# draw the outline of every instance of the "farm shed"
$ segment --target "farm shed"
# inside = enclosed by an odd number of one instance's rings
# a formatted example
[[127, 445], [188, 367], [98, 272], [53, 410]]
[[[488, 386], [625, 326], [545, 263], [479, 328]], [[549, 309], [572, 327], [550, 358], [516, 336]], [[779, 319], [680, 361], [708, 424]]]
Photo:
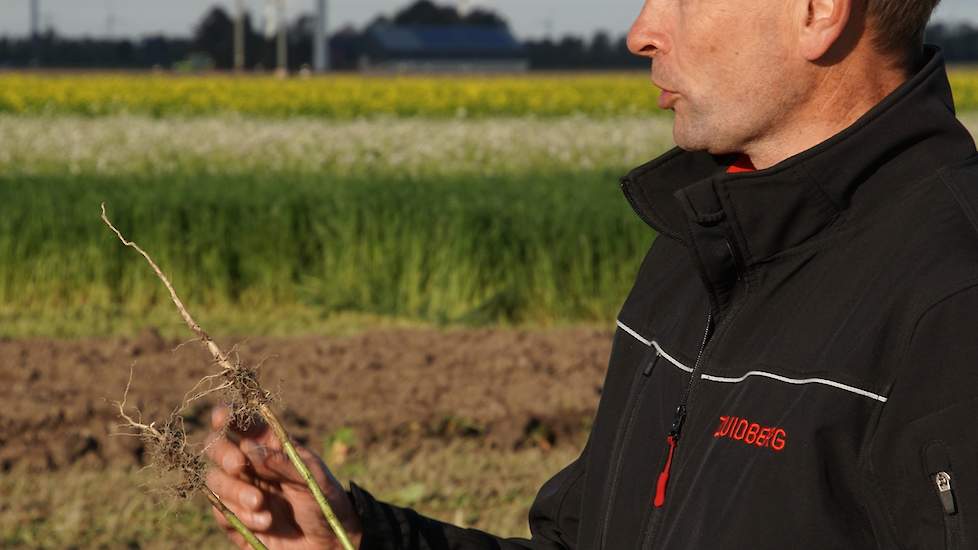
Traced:
[[529, 69], [529, 62], [522, 46], [505, 26], [445, 25], [396, 25], [383, 23], [373, 25], [367, 30], [365, 48], [358, 64], [362, 71], [406, 72], [523, 72]]

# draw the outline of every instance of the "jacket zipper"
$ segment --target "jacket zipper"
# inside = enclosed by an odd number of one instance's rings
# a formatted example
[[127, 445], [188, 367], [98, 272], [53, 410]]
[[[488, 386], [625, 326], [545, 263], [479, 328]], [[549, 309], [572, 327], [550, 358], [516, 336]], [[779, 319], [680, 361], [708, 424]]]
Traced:
[[687, 405], [694, 386], [702, 371], [702, 359], [707, 346], [714, 331], [714, 320], [712, 311], [707, 314], [706, 326], [689, 381], [674, 415], [672, 426], [666, 437], [667, 448], [665, 461], [656, 481], [655, 490], [651, 500], [652, 509], [641, 548], [650, 548], [661, 520], [661, 510], [665, 505], [669, 480], [676, 452], [680, 443], [682, 429], [687, 415]]
[[688, 413], [687, 407], [692, 390], [702, 371], [702, 358], [713, 331], [713, 316], [711, 311], [707, 316], [707, 321], [705, 331], [689, 381], [681, 399], [680, 403], [675, 412], [671, 429], [666, 439], [668, 451], [668, 458], [664, 467], [660, 473], [657, 481], [655, 498], [653, 503], [656, 508], [660, 508], [664, 505], [668, 480], [673, 462], [672, 458], [680, 442], [682, 429]]
[[[689, 380], [674, 415], [672, 426], [666, 438], [667, 451], [665, 461], [656, 481], [655, 490], [651, 500], [652, 511], [648, 520], [641, 548], [650, 548], [661, 519], [660, 509], [665, 505], [669, 479], [681, 436], [682, 429], [686, 419], [688, 402], [693, 389], [703, 370], [702, 359], [707, 346], [714, 331], [714, 319], [712, 308], [707, 314], [704, 333]], [[627, 201], [638, 217], [657, 232], [676, 241], [686, 248], [690, 247], [681, 237], [665, 230], [652, 221], [638, 206], [631, 192], [630, 186], [633, 182], [632, 178], [625, 176], [620, 179], [620, 186]], [[606, 520], [605, 531], [608, 525]]]

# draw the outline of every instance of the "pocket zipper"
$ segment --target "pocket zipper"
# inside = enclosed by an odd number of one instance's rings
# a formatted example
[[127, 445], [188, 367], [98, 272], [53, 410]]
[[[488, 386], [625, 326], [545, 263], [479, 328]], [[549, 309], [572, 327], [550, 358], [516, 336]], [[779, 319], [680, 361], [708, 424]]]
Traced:
[[944, 471], [941, 471], [934, 474], [934, 479], [944, 511], [946, 515], [955, 515], [957, 511], [952, 484], [952, 479], [950, 474]]
[[923, 449], [923, 458], [925, 470], [939, 498], [943, 513], [945, 543], [944, 548], [948, 550], [957, 550], [963, 547], [959, 508], [954, 492], [955, 484], [949, 449], [943, 442], [935, 440], [925, 445]]

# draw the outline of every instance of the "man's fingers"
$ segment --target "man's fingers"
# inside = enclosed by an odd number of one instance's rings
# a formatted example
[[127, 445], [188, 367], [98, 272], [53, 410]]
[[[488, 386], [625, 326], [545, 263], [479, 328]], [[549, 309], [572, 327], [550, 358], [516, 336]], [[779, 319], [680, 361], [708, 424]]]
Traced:
[[212, 506], [211, 508], [211, 512], [217, 523], [225, 532], [227, 536], [236, 547], [248, 550], [252, 548], [230, 523], [221, 511]]
[[207, 472], [206, 484], [224, 503], [235, 511], [240, 510], [251, 512], [261, 511], [265, 503], [265, 496], [258, 488], [237, 478], [231, 476], [219, 469], [212, 469]]
[[211, 513], [215, 520], [218, 525], [223, 529], [232, 529], [231, 525], [223, 514], [216, 507], [212, 505], [211, 508]]
[[240, 476], [244, 471], [247, 464], [247, 460], [245, 455], [237, 445], [229, 441], [222, 435], [218, 433], [212, 433], [209, 437], [205, 447], [207, 455], [211, 462], [228, 474], [234, 476]]
[[[284, 451], [274, 451], [247, 441], [242, 443], [242, 447], [247, 454], [254, 470], [258, 478], [276, 481], [280, 483], [287, 483], [304, 488], [306, 487], [306, 481]], [[334, 497], [339, 485], [326, 466], [318, 456], [303, 447], [295, 447], [300, 458], [310, 471], [319, 486], [328, 498]]]
[[230, 412], [228, 408], [222, 405], [218, 405], [213, 408], [211, 412], [211, 426], [214, 431], [221, 431], [225, 426], [230, 416]]
[[281, 449], [281, 445], [274, 433], [267, 425], [261, 417], [256, 415], [248, 421], [245, 429], [236, 423], [231, 423], [231, 411], [225, 406], [217, 406], [212, 409], [211, 416], [212, 431], [226, 433], [228, 438], [234, 442], [239, 442], [245, 439], [251, 439], [261, 444], [276, 450]]
[[227, 430], [243, 437], [249, 437], [256, 438], [260, 436], [267, 430], [267, 426], [261, 417], [257, 414], [247, 422], [245, 430], [237, 423], [232, 421], [231, 409], [224, 405], [218, 405], [212, 408], [211, 415], [211, 424], [212, 430], [217, 431]]
[[251, 550], [252, 547], [246, 541], [243, 536], [236, 531], [232, 529], [228, 534], [229, 538], [234, 545], [243, 550]]
[[251, 439], [244, 439], [239, 446], [246, 456], [257, 477], [270, 481], [279, 482], [303, 482], [301, 477], [292, 465], [284, 451]]
[[254, 512], [243, 510], [228, 503], [224, 503], [248, 529], [256, 533], [260, 532], [264, 532], [268, 530], [272, 527], [273, 519], [271, 512], [266, 511]]

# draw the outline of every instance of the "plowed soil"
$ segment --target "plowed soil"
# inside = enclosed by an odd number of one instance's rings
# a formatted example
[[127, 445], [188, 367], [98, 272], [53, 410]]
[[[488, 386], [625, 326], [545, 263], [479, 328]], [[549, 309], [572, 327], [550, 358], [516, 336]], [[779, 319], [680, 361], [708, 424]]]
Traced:
[[[585, 329], [539, 331], [487, 330], [386, 330], [341, 337], [312, 336], [221, 341], [226, 348], [235, 345], [242, 361], [260, 364], [264, 386], [279, 396], [278, 408], [297, 438], [317, 451], [336, 430], [350, 428], [365, 451], [374, 445], [402, 447], [465, 437], [492, 448], [546, 447], [572, 440], [578, 443], [587, 429], [599, 397], [611, 340], [609, 332]], [[134, 339], [0, 340], [0, 470], [55, 471], [71, 466], [99, 467], [142, 464], [144, 451], [138, 439], [121, 436], [114, 402], [122, 397], [131, 364], [135, 370], [128, 402], [150, 420], [166, 416], [199, 378], [219, 371], [197, 344], [166, 340], [150, 329]], [[193, 436], [206, 432], [210, 406], [219, 399], [197, 402], [184, 416]]]

